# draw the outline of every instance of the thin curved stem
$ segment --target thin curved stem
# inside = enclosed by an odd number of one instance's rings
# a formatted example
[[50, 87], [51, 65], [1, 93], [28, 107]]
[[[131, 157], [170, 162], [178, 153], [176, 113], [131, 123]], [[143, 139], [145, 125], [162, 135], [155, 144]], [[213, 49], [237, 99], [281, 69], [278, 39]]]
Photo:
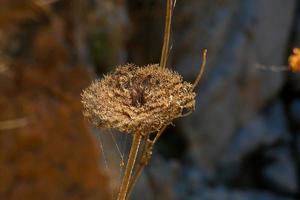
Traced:
[[138, 153], [140, 144], [142, 139], [142, 135], [139, 133], [135, 133], [133, 137], [133, 141], [132, 143], [130, 152], [126, 167], [125, 172], [120, 189], [119, 195], [118, 196], [118, 200], [125, 200], [127, 195], [131, 178], [132, 173], [135, 163]]
[[161, 67], [165, 68], [166, 66], [169, 53], [169, 46], [170, 42], [171, 28], [172, 19], [173, 7], [173, 0], [167, 0], [166, 15], [165, 24], [164, 37], [162, 50], [160, 64]]
[[199, 73], [198, 74], [196, 80], [195, 80], [193, 85], [193, 89], [195, 89], [199, 83], [203, 75], [206, 64], [207, 54], [207, 49], [204, 49], [202, 56], [202, 62]]
[[165, 125], [159, 132], [158, 132], [156, 136], [153, 140], [152, 143], [153, 141], [153, 146], [157, 141], [158, 139], [164, 131], [168, 126], [170, 124]]

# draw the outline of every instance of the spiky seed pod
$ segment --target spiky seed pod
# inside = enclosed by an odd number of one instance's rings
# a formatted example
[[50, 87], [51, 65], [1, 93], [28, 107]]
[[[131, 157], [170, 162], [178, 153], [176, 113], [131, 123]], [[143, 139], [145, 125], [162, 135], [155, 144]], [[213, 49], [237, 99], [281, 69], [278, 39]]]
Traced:
[[293, 53], [289, 58], [289, 65], [291, 68], [293, 72], [300, 72], [300, 50], [299, 48], [295, 48], [293, 49]]
[[166, 68], [162, 68], [157, 65], [151, 65], [139, 67], [129, 64], [129, 65], [117, 67], [113, 73], [107, 75], [102, 79], [91, 84], [82, 94], [82, 102], [84, 106], [84, 116], [88, 118], [95, 125], [102, 128], [112, 128], [127, 133], [133, 133], [137, 132], [144, 133], [151, 133], [159, 130], [164, 126], [171, 123], [173, 119], [180, 117], [185, 112], [194, 110], [195, 104], [195, 95], [192, 84], [183, 81], [182, 76], [177, 73]]

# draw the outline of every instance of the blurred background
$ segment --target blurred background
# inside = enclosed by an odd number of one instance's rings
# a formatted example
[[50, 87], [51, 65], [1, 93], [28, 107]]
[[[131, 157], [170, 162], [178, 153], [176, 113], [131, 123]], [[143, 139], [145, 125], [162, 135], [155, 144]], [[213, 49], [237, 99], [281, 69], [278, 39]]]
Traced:
[[[134, 191], [132, 199], [157, 200], [281, 200], [300, 199], [300, 74], [290, 72], [286, 64], [293, 48], [300, 46], [300, 1], [293, 0], [177, 0], [173, 20], [172, 47], [168, 66], [184, 75], [185, 80], [193, 81], [199, 69], [202, 49], [208, 48], [208, 62], [205, 75], [198, 89], [196, 110], [192, 115], [176, 121], [165, 132], [154, 149], [154, 154], [149, 166], [145, 170]], [[83, 119], [79, 93], [93, 80], [114, 69], [116, 65], [131, 63], [142, 65], [159, 62], [162, 43], [165, 9], [165, 0], [0, 0], [0, 199], [32, 200], [47, 199], [111, 199], [116, 197], [118, 184], [123, 167], [120, 163], [117, 145], [122, 146], [122, 157], [126, 158], [130, 137], [117, 133], [108, 133], [94, 129]]]

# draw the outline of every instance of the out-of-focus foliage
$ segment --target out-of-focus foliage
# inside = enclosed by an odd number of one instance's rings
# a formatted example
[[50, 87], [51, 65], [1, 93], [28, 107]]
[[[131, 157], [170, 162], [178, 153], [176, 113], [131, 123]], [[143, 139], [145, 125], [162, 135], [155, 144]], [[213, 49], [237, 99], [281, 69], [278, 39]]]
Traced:
[[109, 184], [105, 173], [99, 165], [99, 154], [90, 129], [86, 125], [81, 114], [80, 91], [89, 84], [91, 75], [88, 69], [88, 63], [85, 59], [85, 44], [87, 25], [85, 15], [90, 8], [85, 3], [81, 8], [83, 12], [78, 14], [76, 6], [81, 6], [67, 1], [55, 1], [49, 2], [43, 1], [6, 1], [0, 3], [0, 84], [0, 199], [111, 199]]
[[48, 12], [48, 5], [47, 1], [39, 0], [2, 0], [0, 3], [0, 25], [1, 27], [14, 25], [17, 23], [24, 22], [27, 20], [33, 20], [37, 19], [42, 15], [46, 15], [44, 14]]
[[[0, 118], [0, 199], [109, 199], [108, 184], [104, 173], [100, 171], [98, 155], [95, 144], [91, 139], [90, 131], [86, 126], [81, 117], [81, 107], [79, 103], [76, 99], [80, 98], [79, 94], [83, 86], [87, 84], [89, 79], [85, 70], [81, 69], [60, 68], [51, 66], [45, 67], [28, 66], [23, 64], [16, 64], [12, 67], [13, 77], [0, 86], [1, 95], [0, 100], [1, 113]], [[12, 125], [6, 129], [1, 128], [1, 123], [8, 119], [13, 119], [15, 118], [22, 118], [26, 121], [20, 127], [17, 123], [15, 127]]]

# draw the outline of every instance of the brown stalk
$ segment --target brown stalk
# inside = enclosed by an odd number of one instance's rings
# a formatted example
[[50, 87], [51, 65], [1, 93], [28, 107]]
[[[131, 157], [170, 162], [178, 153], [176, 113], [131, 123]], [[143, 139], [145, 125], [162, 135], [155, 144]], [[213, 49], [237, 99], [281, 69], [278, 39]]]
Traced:
[[167, 0], [166, 17], [165, 22], [165, 26], [164, 35], [162, 51], [161, 55], [160, 66], [164, 68], [166, 67], [168, 55], [169, 55], [169, 49], [171, 30], [172, 17], [173, 9], [173, 0]]
[[132, 173], [135, 163], [138, 153], [140, 144], [142, 139], [142, 135], [139, 133], [135, 133], [133, 136], [133, 141], [132, 143], [130, 152], [126, 167], [125, 172], [120, 189], [119, 195], [118, 196], [118, 200], [125, 200], [128, 195], [128, 191]]
[[204, 49], [202, 56], [202, 63], [200, 67], [200, 70], [195, 81], [194, 80], [193, 89], [195, 89], [196, 88], [200, 81], [203, 75], [206, 64], [207, 53], [207, 49]]
[[[148, 163], [150, 159], [151, 155], [149, 155], [149, 148], [152, 148], [153, 144], [149, 137], [147, 137], [145, 143], [144, 148], [141, 157], [140, 164], [138, 168], [134, 174], [132, 178], [132, 180], [130, 180], [130, 178], [134, 164], [132, 165], [130, 170], [128, 166], [130, 159], [128, 162], [123, 180], [120, 191], [119, 198], [117, 199], [121, 200], [123, 198], [128, 199], [134, 187], [144, 168]], [[167, 0], [165, 26], [163, 44], [160, 63], [160, 66], [164, 68], [166, 67], [167, 61], [169, 54], [169, 46], [170, 42], [171, 26], [172, 20], [173, 4], [173, 0]], [[156, 136], [156, 138], [159, 133], [159, 137], [165, 128], [165, 126]], [[131, 153], [130, 151], [129, 159], [132, 158], [131, 157]], [[136, 149], [136, 153], [138, 152], [138, 149]], [[125, 190], [128, 190], [128, 194], [126, 195], [127, 191]], [[121, 192], [125, 193], [126, 194], [121, 194]], [[132, 146], [131, 149], [132, 150], [134, 146]], [[136, 160], [137, 153], [135, 157]], [[152, 149], [151, 152], [152, 154]]]
[[141, 159], [138, 168], [133, 176], [131, 182], [130, 180], [129, 190], [129, 194], [131, 193], [137, 181], [145, 167], [146, 166], [148, 165], [149, 161], [151, 158], [152, 154], [152, 150], [155, 143], [156, 143], [158, 139], [167, 127], [167, 125], [166, 125], [158, 132], [153, 140], [152, 140], [149, 138], [147, 138], [141, 157]]
[[147, 134], [149, 135], [145, 138], [145, 142], [143, 147], [143, 151], [142, 151], [139, 163], [139, 165], [136, 170], [131, 180], [129, 185], [128, 194], [126, 198], [127, 199], [131, 194], [136, 184], [138, 179], [141, 175], [145, 167], [146, 166], [147, 166], [149, 161], [151, 157], [152, 150], [149, 149], [152, 147], [152, 142], [149, 137], [151, 135]]

